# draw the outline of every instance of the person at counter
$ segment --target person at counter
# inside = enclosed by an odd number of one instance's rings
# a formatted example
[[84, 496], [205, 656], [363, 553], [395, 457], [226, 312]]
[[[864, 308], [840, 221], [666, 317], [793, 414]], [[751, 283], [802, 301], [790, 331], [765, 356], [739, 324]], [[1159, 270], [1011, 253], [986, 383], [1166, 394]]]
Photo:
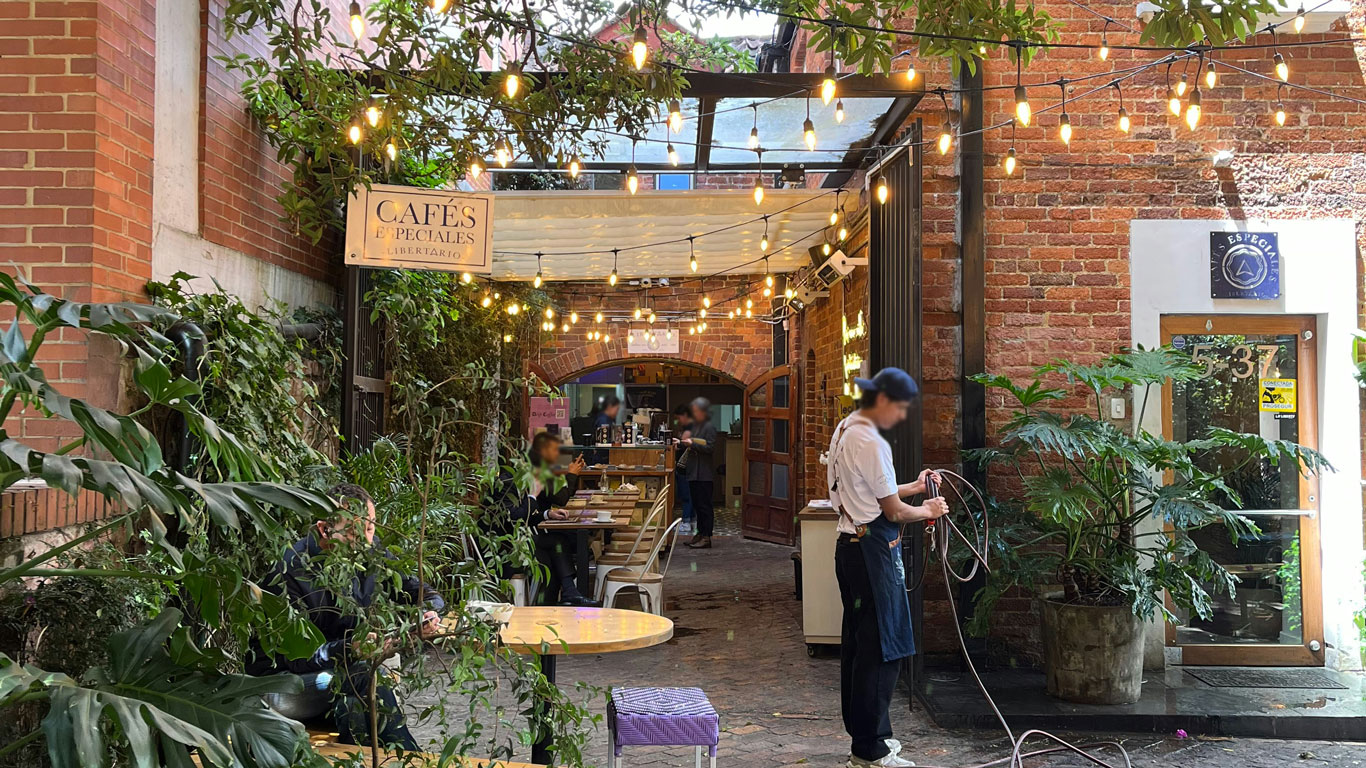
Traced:
[[902, 498], [926, 492], [926, 477], [940, 478], [927, 469], [914, 482], [898, 485], [890, 446], [880, 433], [902, 422], [919, 390], [912, 377], [901, 369], [889, 367], [879, 371], [873, 379], [854, 379], [862, 392], [859, 409], [841, 421], [836, 429], [828, 453], [827, 477], [830, 503], [838, 511], [835, 569], [843, 611], [841, 634], [841, 707], [844, 726], [851, 739], [851, 755], [846, 768], [904, 768], [916, 764], [899, 756], [901, 745], [893, 738], [889, 710], [901, 660], [915, 652], [899, 534], [904, 523], [937, 519], [949, 510], [942, 497], [929, 498], [922, 507], [905, 504]]
[[[605, 442], [599, 433], [603, 427], [609, 427], [608, 436], [605, 441], [611, 443], [611, 429], [615, 428], [620, 410], [620, 399], [614, 394], [605, 396], [599, 401], [599, 405], [594, 415], [592, 439], [595, 444]], [[591, 464], [609, 464], [609, 459], [608, 451], [604, 450], [590, 452], [586, 459]]]
[[685, 472], [689, 494], [697, 526], [693, 538], [686, 543], [688, 547], [696, 549], [711, 549], [714, 524], [713, 494], [714, 490], [717, 431], [710, 418], [710, 401], [699, 396], [690, 403], [689, 408], [692, 423], [690, 433], [678, 441], [689, 455]]

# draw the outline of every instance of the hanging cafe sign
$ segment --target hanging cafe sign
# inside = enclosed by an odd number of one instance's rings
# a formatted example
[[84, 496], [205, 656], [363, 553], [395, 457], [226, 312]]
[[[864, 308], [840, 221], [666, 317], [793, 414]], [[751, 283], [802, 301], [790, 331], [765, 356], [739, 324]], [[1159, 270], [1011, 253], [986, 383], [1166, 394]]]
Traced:
[[465, 272], [480, 274], [491, 274], [493, 195], [377, 184], [367, 188], [359, 184], [348, 202], [345, 264], [355, 266]]

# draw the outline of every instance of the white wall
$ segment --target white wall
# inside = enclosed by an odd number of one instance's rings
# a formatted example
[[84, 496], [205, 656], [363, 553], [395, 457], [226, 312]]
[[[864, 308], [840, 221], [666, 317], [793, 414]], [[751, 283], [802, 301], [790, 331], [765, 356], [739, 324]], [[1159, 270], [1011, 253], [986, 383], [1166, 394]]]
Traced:
[[[1320, 478], [1319, 518], [1321, 527], [1326, 663], [1330, 668], [1359, 669], [1361, 662], [1352, 614], [1363, 606], [1362, 570], [1363, 556], [1359, 392], [1351, 362], [1352, 336], [1357, 320], [1356, 222], [1349, 220], [1206, 221], [1134, 220], [1130, 232], [1131, 326], [1133, 343], [1147, 346], [1161, 344], [1159, 321], [1163, 314], [1266, 314], [1311, 315], [1317, 318], [1318, 363], [1319, 449], [1338, 470]], [[1279, 232], [1282, 298], [1273, 301], [1215, 300], [1209, 297], [1209, 233], [1242, 230]], [[1160, 409], [1151, 409], [1143, 426], [1156, 434], [1162, 430]]]
[[214, 279], [226, 290], [239, 296], [248, 307], [262, 306], [272, 299], [295, 305], [336, 304], [335, 291], [328, 285], [200, 238], [199, 183], [199, 131], [201, 34], [200, 3], [184, 0], [157, 3], [156, 27], [152, 279], [164, 282], [178, 271], [201, 277], [194, 284], [198, 290], [212, 290]]

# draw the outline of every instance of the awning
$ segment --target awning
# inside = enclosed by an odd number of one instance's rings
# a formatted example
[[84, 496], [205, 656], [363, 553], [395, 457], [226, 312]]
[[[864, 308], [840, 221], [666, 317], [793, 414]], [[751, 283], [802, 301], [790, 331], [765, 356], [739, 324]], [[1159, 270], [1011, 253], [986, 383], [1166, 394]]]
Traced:
[[[748, 190], [691, 190], [681, 191], [643, 191], [633, 196], [624, 191], [507, 191], [495, 193], [493, 277], [497, 279], [531, 279], [537, 272], [536, 252], [543, 252], [540, 267], [545, 280], [607, 279], [613, 268], [612, 248], [621, 249], [615, 266], [622, 282], [635, 278], [685, 277], [730, 271], [738, 275], [764, 272], [760, 242], [766, 229], [761, 217], [768, 214], [769, 268], [774, 272], [788, 272], [810, 263], [807, 248], [821, 244], [836, 198], [834, 190], [768, 190], [762, 205], [756, 205]], [[841, 198], [846, 214], [854, 214], [858, 201], [847, 190]], [[695, 252], [699, 265], [697, 274], [690, 270], [690, 254]], [[686, 237], [696, 237], [691, 252]]]

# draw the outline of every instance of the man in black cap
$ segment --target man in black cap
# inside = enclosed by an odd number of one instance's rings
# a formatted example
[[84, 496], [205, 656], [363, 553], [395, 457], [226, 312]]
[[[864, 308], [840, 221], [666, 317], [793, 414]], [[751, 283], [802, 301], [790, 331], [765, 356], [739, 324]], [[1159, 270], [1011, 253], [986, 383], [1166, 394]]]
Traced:
[[829, 451], [827, 473], [830, 503], [839, 513], [835, 566], [843, 607], [841, 642], [841, 702], [844, 725], [851, 738], [851, 755], [846, 768], [902, 768], [915, 764], [899, 756], [901, 745], [892, 736], [889, 709], [901, 659], [915, 653], [900, 542], [902, 524], [936, 519], [949, 511], [944, 499], [935, 496], [919, 507], [903, 503], [902, 498], [925, 493], [927, 476], [939, 477], [927, 469], [914, 482], [897, 485], [890, 446], [880, 433], [902, 422], [919, 391], [913, 379], [901, 369], [889, 367], [879, 371], [873, 379], [854, 379], [861, 392], [860, 407], [837, 426]]

